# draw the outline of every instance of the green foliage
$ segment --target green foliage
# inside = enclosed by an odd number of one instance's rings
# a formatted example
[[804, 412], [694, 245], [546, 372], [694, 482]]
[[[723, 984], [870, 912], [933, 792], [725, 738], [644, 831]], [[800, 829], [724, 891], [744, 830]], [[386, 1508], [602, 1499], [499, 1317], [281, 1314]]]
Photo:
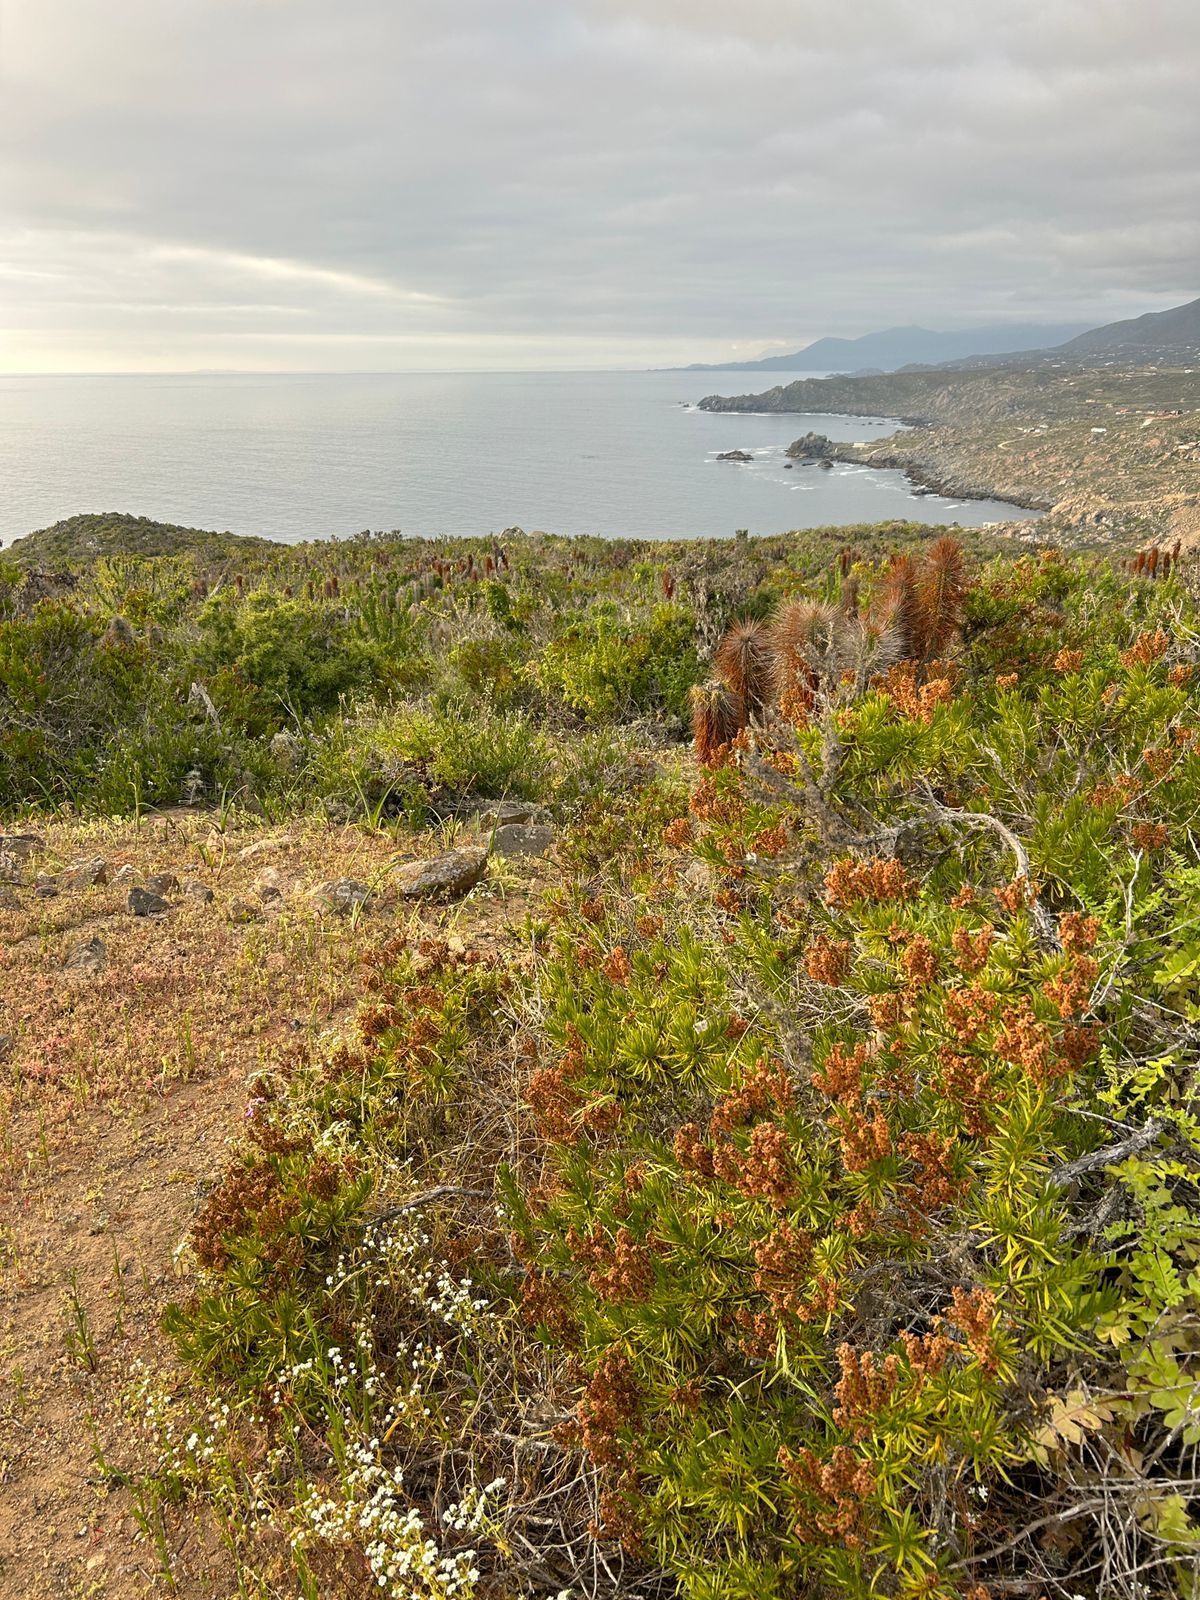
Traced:
[[54, 805], [83, 791], [111, 812], [129, 810], [138, 771], [138, 749], [150, 748], [154, 760], [142, 776], [143, 791], [149, 799], [176, 799], [179, 778], [194, 758], [196, 741], [186, 709], [174, 699], [148, 641], [110, 639], [98, 620], [59, 600], [44, 600], [26, 614], [0, 622], [0, 808], [32, 802]]
[[546, 648], [536, 669], [538, 681], [547, 692], [558, 696], [568, 708], [596, 721], [662, 710], [680, 718], [686, 714], [687, 692], [701, 678], [702, 668], [692, 641], [693, 621], [679, 606], [658, 605], [642, 627], [618, 620], [610, 608], [599, 610], [585, 620], [572, 624]]
[[[1076, 565], [1017, 562], [1002, 575], [1015, 606], [1046, 604], [1046, 647], [1029, 679], [1011, 682], [1007, 616], [982, 617], [956, 676], [923, 687], [899, 668], [861, 697], [842, 684], [795, 726], [760, 730], [745, 761], [705, 779], [667, 838], [691, 846], [718, 884], [702, 908], [658, 883], [649, 905], [628, 873], [565, 920], [537, 978], [548, 1049], [527, 1094], [545, 1141], [547, 1169], [532, 1192], [514, 1169], [507, 1190], [547, 1339], [584, 1366], [583, 1441], [610, 1482], [609, 1532], [674, 1572], [688, 1596], [788, 1594], [809, 1582], [832, 1594], [965, 1594], [973, 1582], [1015, 1582], [1027, 1569], [1021, 1530], [1057, 1506], [1071, 1532], [1060, 1556], [1085, 1568], [1100, 1538], [1126, 1540], [1126, 1555], [1167, 1549], [1184, 1596], [1200, 1532], [1184, 1492], [1200, 1427], [1196, 1355], [1200, 1318], [1200, 1136], [1192, 1034], [1180, 1042], [1175, 1009], [1192, 991], [1197, 864], [1191, 832], [1200, 806], [1200, 716], [1189, 627], [1178, 625], [1179, 594], [1130, 591], [1107, 576], [1085, 588]], [[1103, 1459], [1110, 1501], [1087, 1509], [1089, 1471]], [[1019, 1465], [1032, 1461], [1043, 1478], [1032, 1502]], [[902, 861], [879, 846], [904, 839]]]
[[[487, 586], [466, 551], [394, 584], [389, 549], [367, 543], [306, 597], [332, 628], [412, 647], [428, 675], [419, 698], [361, 685], [355, 708], [307, 713], [297, 784], [374, 809], [453, 808], [476, 793], [539, 796], [571, 819], [554, 855], [567, 871], [510, 967], [429, 941], [379, 958], [355, 1032], [318, 1061], [262, 1081], [248, 1134], [195, 1229], [196, 1292], [168, 1324], [190, 1367], [252, 1408], [268, 1393], [293, 1516], [310, 1503], [305, 1463], [318, 1457], [358, 1538], [366, 1480], [398, 1506], [402, 1463], [427, 1483], [516, 1441], [537, 1451], [535, 1515], [550, 1518], [564, 1573], [593, 1570], [574, 1542], [595, 1513], [605, 1563], [632, 1589], [663, 1574], [692, 1600], [886, 1596], [959, 1600], [1041, 1587], [1090, 1600], [1196, 1600], [1200, 1350], [1200, 944], [1200, 678], [1193, 607], [1181, 588], [1051, 556], [994, 562], [968, 588], [954, 658], [868, 670], [848, 656], [744, 731], [734, 757], [686, 790], [625, 717], [673, 718], [699, 667], [695, 616], [714, 638], [739, 590], [741, 552], [671, 575], [697, 609], [659, 603], [661, 566], [617, 549], [589, 552], [586, 578], [543, 546]], [[890, 580], [885, 563], [847, 557], [801, 590], [837, 607], [852, 574], [868, 608]], [[470, 1303], [432, 1286], [436, 1260], [472, 1258]], [[268, 628], [261, 678], [278, 662], [296, 696], [317, 691]], [[771, 591], [795, 595], [811, 551], [778, 550]], [[262, 693], [234, 648], [222, 669]], [[409, 1205], [432, 1208], [427, 1232], [402, 1224]]]
[[239, 602], [214, 597], [200, 611], [197, 622], [201, 638], [196, 662], [200, 669], [216, 675], [214, 701], [242, 731], [262, 734], [276, 729], [287, 720], [332, 710], [342, 696], [363, 688], [371, 678], [375, 653], [335, 614], [311, 601], [284, 599], [261, 589]]

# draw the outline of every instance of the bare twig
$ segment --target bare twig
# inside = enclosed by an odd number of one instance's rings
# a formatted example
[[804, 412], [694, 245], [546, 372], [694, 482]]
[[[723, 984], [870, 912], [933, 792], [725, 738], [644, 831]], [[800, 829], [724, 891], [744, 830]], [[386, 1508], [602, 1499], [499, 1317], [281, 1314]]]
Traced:
[[370, 1218], [363, 1226], [364, 1230], [385, 1223], [422, 1206], [456, 1198], [490, 1199], [494, 1191], [451, 1184], [442, 1184], [415, 1194]]
[[1065, 1187], [1083, 1174], [1096, 1168], [1115, 1164], [1129, 1156], [1146, 1148], [1156, 1140], [1166, 1127], [1165, 1120], [1153, 1117], [1143, 1128], [1137, 1130], [1122, 1141], [1087, 1154], [1055, 1170], [1048, 1178], [1048, 1182], [1055, 1187]]

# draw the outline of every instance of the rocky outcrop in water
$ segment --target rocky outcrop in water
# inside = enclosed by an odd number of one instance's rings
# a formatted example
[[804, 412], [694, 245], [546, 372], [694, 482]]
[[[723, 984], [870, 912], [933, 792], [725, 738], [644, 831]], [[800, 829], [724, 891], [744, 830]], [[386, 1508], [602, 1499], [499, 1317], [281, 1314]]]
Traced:
[[831, 456], [832, 442], [828, 437], [813, 431], [809, 431], [786, 448], [785, 454], [792, 460], [814, 461], [826, 459]]

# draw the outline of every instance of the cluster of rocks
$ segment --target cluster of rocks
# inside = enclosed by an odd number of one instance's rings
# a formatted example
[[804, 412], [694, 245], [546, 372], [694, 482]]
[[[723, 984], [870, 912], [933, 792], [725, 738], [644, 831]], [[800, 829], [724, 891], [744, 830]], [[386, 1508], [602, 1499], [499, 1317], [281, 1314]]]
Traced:
[[485, 806], [474, 815], [473, 823], [481, 840], [481, 844], [458, 847], [433, 858], [404, 864], [396, 870], [393, 880], [400, 898], [413, 900], [454, 898], [467, 892], [484, 878], [489, 856], [539, 858], [547, 855], [554, 842], [554, 829], [542, 820], [538, 809], [520, 802], [495, 802]]
[[[427, 859], [404, 863], [388, 872], [389, 886], [402, 901], [455, 899], [467, 893], [484, 878], [489, 857], [541, 858], [551, 850], [555, 835], [537, 808], [518, 802], [497, 802], [485, 805], [472, 819], [479, 843], [461, 846]], [[0, 909], [19, 909], [21, 902], [15, 891], [19, 886], [45, 898], [120, 883], [137, 875], [128, 863], [111, 874], [108, 860], [99, 856], [79, 860], [57, 873], [35, 870], [35, 859], [45, 842], [36, 834], [0, 834]], [[196, 878], [181, 883], [173, 872], [163, 872], [129, 884], [125, 900], [125, 910], [135, 918], [162, 917], [179, 901], [212, 903], [214, 890]], [[232, 922], [254, 922], [269, 908], [278, 906], [301, 885], [278, 866], [264, 866], [255, 877], [248, 897], [231, 900], [226, 912]], [[318, 911], [347, 916], [364, 911], [377, 899], [377, 889], [350, 876], [323, 880], [305, 890], [308, 902]], [[104, 965], [103, 942], [94, 938], [72, 948], [65, 963], [68, 967], [97, 971]]]

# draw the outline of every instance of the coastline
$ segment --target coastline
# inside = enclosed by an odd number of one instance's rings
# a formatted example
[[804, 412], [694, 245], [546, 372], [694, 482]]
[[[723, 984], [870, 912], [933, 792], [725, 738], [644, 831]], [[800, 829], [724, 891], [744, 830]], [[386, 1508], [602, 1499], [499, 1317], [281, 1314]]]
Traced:
[[[996, 500], [1014, 507], [1018, 512], [1043, 514], [1051, 510], [1054, 502], [1046, 496], [1020, 492], [976, 476], [967, 476], [951, 465], [944, 464], [903, 448], [889, 448], [897, 436], [893, 435], [884, 440], [859, 442], [830, 441], [828, 458], [844, 464], [855, 464], [881, 470], [899, 470], [914, 488], [945, 497], [975, 501]], [[919, 424], [909, 423], [915, 432]], [[1015, 516], [1008, 520], [1019, 521], [1020, 517]]]
[[910, 430], [851, 445], [833, 440], [819, 452], [829, 460], [899, 470], [913, 487], [966, 500], [995, 499], [1044, 519], [1041, 530], [1068, 543], [1141, 544], [1193, 538], [1200, 523], [1200, 374], [1191, 368], [1125, 367], [1042, 367], [1026, 369], [1005, 366], [978, 370], [936, 369], [860, 378], [840, 377], [796, 382], [753, 395], [705, 397], [699, 405], [712, 415], [763, 412], [898, 420]]

